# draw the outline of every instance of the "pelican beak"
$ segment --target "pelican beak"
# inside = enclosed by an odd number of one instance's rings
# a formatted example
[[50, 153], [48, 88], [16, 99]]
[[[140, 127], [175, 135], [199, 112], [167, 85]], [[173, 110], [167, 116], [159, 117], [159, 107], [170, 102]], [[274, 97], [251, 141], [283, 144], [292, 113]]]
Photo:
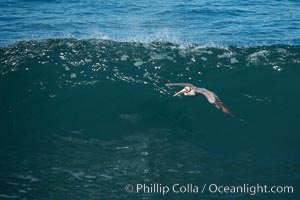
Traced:
[[185, 91], [186, 93], [185, 89], [186, 88], [183, 89], [180, 91], [174, 94], [173, 97], [177, 96], [184, 93]]

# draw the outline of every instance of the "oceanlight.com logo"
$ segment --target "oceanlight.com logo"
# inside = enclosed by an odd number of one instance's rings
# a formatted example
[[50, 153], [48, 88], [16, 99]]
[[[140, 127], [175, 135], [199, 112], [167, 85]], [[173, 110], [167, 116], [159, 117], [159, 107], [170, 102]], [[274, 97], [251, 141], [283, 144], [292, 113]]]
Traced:
[[182, 194], [202, 194], [206, 193], [211, 194], [247, 194], [252, 196], [258, 194], [294, 194], [294, 186], [271, 186], [258, 184], [252, 185], [248, 184], [236, 185], [230, 185], [232, 186], [227, 185], [207, 184], [200, 185], [190, 184], [181, 184], [177, 183], [172, 185], [164, 185], [159, 183], [147, 184], [138, 184], [131, 185], [133, 184], [127, 184], [125, 187], [125, 191], [129, 193], [146, 194], [158, 194], [165, 195], [169, 193]]

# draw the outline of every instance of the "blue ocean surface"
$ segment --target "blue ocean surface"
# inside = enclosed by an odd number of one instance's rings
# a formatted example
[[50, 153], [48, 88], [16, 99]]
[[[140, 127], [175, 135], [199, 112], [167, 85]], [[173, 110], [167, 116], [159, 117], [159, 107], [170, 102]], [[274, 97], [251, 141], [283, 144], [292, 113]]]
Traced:
[[[201, 199], [209, 200], [286, 199], [299, 200], [300, 176], [300, 130], [299, 126], [300, 112], [300, 1], [240, 1], [234, 0], [204, 1], [132, 1], [28, 0], [0, 0], [0, 199], [44, 200], [69, 199], [81, 200], [118, 199]], [[204, 96], [188, 97], [172, 97], [182, 87], [165, 87], [166, 83], [173, 82], [190, 83], [215, 92], [221, 100], [234, 113], [234, 118], [222, 112], [209, 103]], [[163, 194], [161, 189], [167, 186], [170, 192]], [[267, 190], [258, 190], [259, 186], [265, 186]], [[232, 189], [228, 192], [223, 191], [226, 186]], [[232, 188], [246, 188], [238, 191]]]
[[163, 1], [153, 0], [134, 1], [104, 0], [92, 0], [88, 1], [78, 0], [52, 0], [48, 1], [38, 0], [1, 0], [0, 5], [0, 45], [10, 44], [17, 41], [56, 38], [83, 38], [88, 39], [92, 38], [109, 39], [123, 41], [136, 41], [141, 42], [164, 41], [176, 43], [186, 43], [226, 45], [262, 45], [279, 43], [300, 45], [300, 2], [296, 0], [274, 0], [270, 1], [254, 0], [241, 1], [237, 0], [221, 0], [217, 1], [207, 0], [198, 1], [188, 0], [167, 0]]

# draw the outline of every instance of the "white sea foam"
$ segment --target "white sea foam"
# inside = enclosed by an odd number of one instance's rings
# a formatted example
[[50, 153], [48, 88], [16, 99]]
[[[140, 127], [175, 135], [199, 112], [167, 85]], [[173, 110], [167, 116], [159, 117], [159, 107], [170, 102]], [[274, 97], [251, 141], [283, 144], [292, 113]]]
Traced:
[[22, 175], [21, 175], [16, 176], [20, 179], [29, 180], [32, 182], [38, 182], [39, 180], [39, 179], [34, 177], [30, 175], [24, 175], [26, 176]]
[[0, 194], [0, 198], [13, 199], [19, 198], [19, 196], [14, 195]]

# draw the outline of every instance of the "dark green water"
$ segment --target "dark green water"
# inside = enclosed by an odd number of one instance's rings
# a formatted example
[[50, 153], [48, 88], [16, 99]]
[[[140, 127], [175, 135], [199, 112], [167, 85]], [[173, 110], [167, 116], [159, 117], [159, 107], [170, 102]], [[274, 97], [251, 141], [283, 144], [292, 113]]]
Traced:
[[[300, 112], [299, 102], [300, 94], [300, 47], [280, 45], [252, 47], [231, 47], [180, 46], [167, 43], [121, 43], [112, 41], [60, 39], [17, 43], [0, 49], [0, 87], [1, 91], [0, 106], [1, 135], [0, 146], [0, 198], [35, 199], [288, 199], [299, 199], [300, 164], [299, 155], [300, 130], [299, 126]], [[220, 185], [265, 184], [269, 186], [278, 186], [293, 185], [294, 194], [258, 194], [254, 196], [247, 194], [213, 194], [207, 191], [202, 194], [168, 194], [164, 196], [160, 194], [128, 193], [124, 190], [125, 185], [139, 183], [172, 185], [176, 183], [200, 185], [213, 183]], [[215, 91], [222, 101], [229, 106], [237, 117], [233, 118], [219, 111], [209, 104], [204, 97], [183, 97], [173, 98], [172, 94], [181, 88], [166, 88], [163, 84], [167, 82], [186, 82]]]

